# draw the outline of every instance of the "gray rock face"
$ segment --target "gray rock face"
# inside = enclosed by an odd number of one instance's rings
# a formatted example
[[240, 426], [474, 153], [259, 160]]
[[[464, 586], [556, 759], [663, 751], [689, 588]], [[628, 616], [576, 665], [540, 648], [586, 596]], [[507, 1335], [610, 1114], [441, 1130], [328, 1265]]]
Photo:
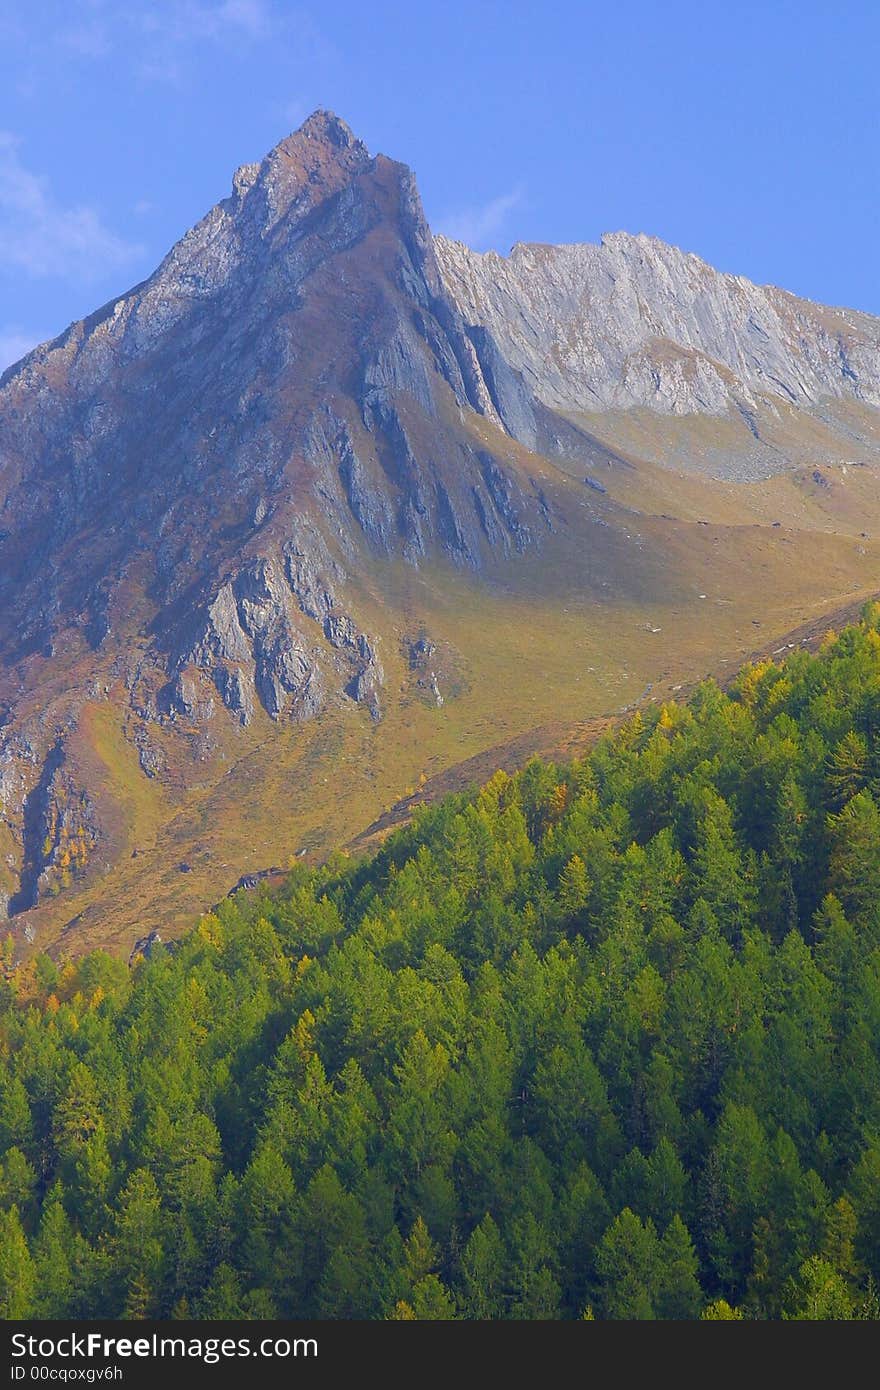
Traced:
[[284, 548], [287, 581], [303, 613], [314, 620], [322, 620], [337, 604], [332, 585], [343, 586], [347, 577], [341, 565], [331, 557], [317, 528], [300, 520], [296, 523], [293, 535]]
[[760, 287], [739, 276], [719, 273], [699, 258], [647, 236], [620, 233], [604, 236], [599, 245], [516, 245], [507, 258], [492, 252], [481, 254], [441, 236], [434, 238], [438, 261], [447, 288], [465, 322], [488, 332], [507, 365], [519, 373], [533, 395], [552, 408], [573, 412], [618, 410], [641, 406], [665, 414], [724, 414], [732, 407], [752, 408], [769, 398], [809, 409], [828, 398], [880, 405], [880, 320], [853, 311], [824, 308], [772, 287]]
[[227, 666], [219, 663], [213, 667], [212, 673], [215, 683], [226, 707], [237, 715], [241, 724], [246, 726], [251, 722], [254, 712], [254, 681], [252, 673], [236, 666]]
[[[486, 492], [491, 500], [497, 515], [501, 517], [517, 548], [523, 550], [530, 542], [531, 534], [523, 519], [526, 509], [525, 498], [508, 476], [499, 468], [491, 455], [482, 454], [480, 458]], [[488, 537], [494, 534], [494, 526], [491, 532], [486, 525], [487, 512], [481, 505], [481, 513]]]
[[[404, 166], [369, 152], [335, 116], [319, 112], [263, 159], [236, 172], [231, 194], [180, 240], [149, 279], [30, 355], [0, 378], [0, 642], [0, 663], [53, 652], [60, 633], [75, 629], [97, 654], [124, 647], [130, 637], [131, 575], [138, 575], [154, 608], [154, 643], [141, 665], [165, 667], [164, 710], [198, 724], [212, 717], [211, 688], [243, 724], [260, 704], [274, 718], [308, 719], [336, 697], [355, 698], [377, 711], [382, 666], [347, 603], [343, 555], [357, 561], [361, 546], [420, 565], [435, 554], [476, 569], [496, 545], [521, 547], [537, 536], [540, 508], [515, 481], [506, 458], [475, 450], [463, 414], [480, 414], [503, 434], [534, 444], [536, 427], [529, 394], [484, 329], [468, 329], [444, 285], [412, 175]], [[350, 621], [352, 638], [343, 648], [337, 622]]]
[[37, 778], [23, 799], [21, 825], [22, 859], [17, 892], [7, 897], [7, 913], [13, 915], [31, 906], [48, 893], [55, 893], [68, 886], [85, 872], [101, 832], [94, 803], [88, 789], [80, 786], [69, 768], [63, 739], [59, 738], [48, 751]]
[[173, 683], [170, 694], [170, 703], [188, 718], [200, 722], [210, 719], [214, 712], [214, 703], [212, 699], [203, 697], [193, 673], [184, 669], [178, 673]]
[[487, 384], [500, 421], [509, 434], [530, 449], [535, 449], [539, 442], [539, 432], [531, 396], [524, 386], [522, 377], [516, 374], [502, 355], [493, 337], [483, 326], [468, 326], [468, 336], [474, 345], [483, 376]]
[[375, 718], [379, 713], [378, 692], [385, 677], [373, 643], [339, 605], [326, 571], [342, 577], [320, 541], [316, 545], [317, 559], [301, 553], [306, 528], [300, 528], [298, 541], [289, 541], [284, 559], [263, 556], [227, 579], [197, 618], [195, 637], [178, 644], [178, 673], [165, 690], [165, 703], [170, 713], [204, 721], [213, 713], [209, 702], [199, 690], [194, 673], [201, 673], [214, 684], [227, 708], [246, 726], [253, 717], [256, 698], [273, 720], [286, 717], [298, 722], [311, 718], [327, 706], [335, 691], [367, 705]]

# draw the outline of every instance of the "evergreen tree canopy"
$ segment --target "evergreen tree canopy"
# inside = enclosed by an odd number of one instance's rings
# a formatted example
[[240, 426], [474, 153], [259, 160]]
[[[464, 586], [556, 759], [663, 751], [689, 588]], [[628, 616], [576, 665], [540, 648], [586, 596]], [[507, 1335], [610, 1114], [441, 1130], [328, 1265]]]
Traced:
[[880, 617], [871, 607], [860, 625], [827, 639], [819, 653], [746, 668], [727, 694], [706, 682], [687, 705], [651, 708], [567, 767], [533, 762], [514, 778], [498, 772], [483, 790], [422, 809], [369, 860], [295, 869], [281, 891], [241, 893], [204, 917], [182, 941], [127, 970], [99, 952], [63, 966], [44, 957], [7, 970], [0, 1003], [0, 1302], [5, 1318], [163, 1317], [554, 1318], [874, 1318], [880, 1257]]

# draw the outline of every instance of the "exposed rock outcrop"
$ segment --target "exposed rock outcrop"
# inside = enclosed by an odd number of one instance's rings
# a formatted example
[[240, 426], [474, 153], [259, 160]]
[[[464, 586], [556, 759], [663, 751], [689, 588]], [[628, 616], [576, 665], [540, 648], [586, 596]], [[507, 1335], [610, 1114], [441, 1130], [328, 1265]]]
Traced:
[[481, 254], [439, 235], [434, 241], [444, 281], [471, 333], [485, 331], [508, 369], [516, 370], [537, 399], [554, 408], [577, 413], [647, 407], [662, 414], [720, 414], [770, 398], [808, 409], [829, 398], [880, 405], [880, 321], [867, 315], [813, 304], [779, 289], [754, 285], [743, 277], [718, 272], [696, 256], [647, 236], [618, 233], [604, 236], [599, 244], [554, 245], [517, 244], [506, 258], [492, 251]]
[[[225, 581], [195, 621], [195, 636], [178, 645], [177, 673], [164, 690], [164, 706], [170, 714], [203, 721], [213, 715], [212, 701], [200, 690], [199, 672], [212, 681], [227, 708], [246, 726], [253, 717], [256, 698], [272, 719], [306, 720], [319, 713], [333, 696], [334, 689], [369, 707], [374, 717], [379, 716], [379, 692], [384, 676], [373, 643], [338, 605], [328, 577], [302, 549], [302, 542], [289, 542], [284, 561], [263, 556]], [[324, 549], [325, 564], [339, 576], [342, 570], [333, 565]]]
[[100, 830], [94, 805], [88, 789], [78, 786], [67, 767], [63, 742], [59, 740], [46, 757], [37, 780], [23, 799], [21, 822], [22, 855], [18, 891], [8, 899], [7, 908], [10, 916], [31, 907], [42, 895], [56, 893], [68, 887], [85, 873], [93, 850], [100, 837]]
[[[149, 279], [5, 372], [0, 387], [3, 454], [0, 487], [0, 601], [18, 612], [0, 641], [10, 658], [35, 650], [50, 652], [57, 634], [74, 623], [95, 650], [106, 647], [116, 620], [124, 642], [128, 597], [112, 620], [123, 579], [146, 559], [154, 572], [152, 595], [161, 609], [265, 552], [257, 540], [301, 527], [300, 567], [319, 554], [316, 538], [331, 527], [336, 545], [356, 549], [362, 535], [384, 554], [402, 553], [415, 565], [435, 551], [471, 567], [480, 563], [488, 541], [470, 494], [482, 467], [460, 422], [462, 411], [478, 413], [507, 435], [532, 444], [536, 431], [527, 392], [484, 331], [469, 331], [444, 286], [412, 174], [403, 166], [370, 154], [338, 118], [319, 112], [259, 163], [237, 171], [231, 194], [183, 238]], [[202, 664], [253, 661], [256, 693], [277, 714], [293, 699], [306, 713], [322, 701], [313, 662], [291, 622], [272, 616], [278, 594], [246, 594], [240, 584], [269, 582], [246, 568], [236, 591], [218, 585], [202, 639]], [[248, 699], [230, 670], [218, 680], [244, 710]], [[76, 548], [75, 565], [61, 565], [67, 546]]]

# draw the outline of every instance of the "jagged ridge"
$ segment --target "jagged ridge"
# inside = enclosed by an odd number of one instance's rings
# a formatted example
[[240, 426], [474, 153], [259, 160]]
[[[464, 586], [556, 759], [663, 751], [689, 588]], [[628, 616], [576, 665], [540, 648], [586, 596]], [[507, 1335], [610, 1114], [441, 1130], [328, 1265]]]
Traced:
[[439, 235], [434, 241], [444, 281], [466, 322], [489, 331], [505, 358], [539, 399], [552, 408], [573, 411], [615, 410], [643, 406], [665, 414], [724, 414], [733, 404], [754, 408], [771, 397], [807, 409], [830, 397], [880, 406], [880, 321], [865, 314], [819, 306], [773, 287], [759, 287], [741, 276], [722, 274], [697, 257], [648, 236], [617, 233], [604, 236], [600, 244], [550, 245], [517, 244], [507, 258], [491, 251], [481, 254]]

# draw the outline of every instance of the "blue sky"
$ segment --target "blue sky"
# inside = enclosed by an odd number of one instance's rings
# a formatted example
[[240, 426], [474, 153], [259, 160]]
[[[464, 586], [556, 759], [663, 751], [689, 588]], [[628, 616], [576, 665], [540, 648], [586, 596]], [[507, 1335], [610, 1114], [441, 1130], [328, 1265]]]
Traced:
[[229, 189], [234, 167], [261, 156], [318, 105], [337, 110], [369, 145], [414, 166], [431, 224], [482, 248], [506, 250], [517, 240], [584, 241], [611, 230], [645, 231], [695, 251], [715, 265], [825, 301], [880, 312], [878, 257], [880, 6], [879, 0], [630, 0], [626, 5], [498, 0], [364, 0], [302, 5], [283, 0], [0, 0], [0, 367], [148, 274], [175, 240]]

